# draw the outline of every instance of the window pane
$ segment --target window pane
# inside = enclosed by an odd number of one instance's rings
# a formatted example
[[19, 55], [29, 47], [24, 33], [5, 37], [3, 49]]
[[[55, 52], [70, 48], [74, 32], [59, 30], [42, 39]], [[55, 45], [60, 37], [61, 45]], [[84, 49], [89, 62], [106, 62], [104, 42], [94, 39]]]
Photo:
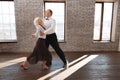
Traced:
[[9, 15], [10, 19], [10, 23], [14, 23], [15, 25], [15, 15]]
[[16, 34], [15, 36], [12, 36], [12, 40], [16, 40], [17, 36], [16, 38]]
[[95, 17], [94, 21], [95, 19], [94, 26], [94, 40], [99, 40], [100, 38], [100, 26], [101, 22], [100, 24], [101, 20], [101, 14], [102, 4], [100, 3], [96, 3], [95, 6]]
[[10, 21], [8, 20], [10, 19], [9, 16], [10, 15], [2, 15], [3, 24], [9, 24]]
[[45, 5], [45, 9], [46, 7], [45, 11], [47, 9], [51, 9], [53, 12], [53, 16], [52, 16], [56, 21], [56, 29], [55, 30], [59, 41], [64, 41], [64, 17], [65, 11], [64, 13], [65, 9], [64, 11], [65, 7], [65, 3], [56, 3], [52, 2], [54, 3], [50, 2], [52, 3], [46, 2]]
[[0, 16], [2, 13], [2, 6], [1, 8], [2, 4], [0, 1]]
[[4, 29], [5, 38], [7, 35], [7, 37], [10, 36], [10, 30], [8, 29]]
[[15, 14], [14, 11], [15, 13], [14, 8], [14, 3], [9, 3], [9, 13], [11, 14]]
[[0, 24], [4, 23], [2, 21], [2, 17], [0, 13]]
[[4, 42], [4, 41], [8, 40], [6, 41], [10, 40], [10, 41], [14, 39], [15, 41], [17, 39], [16, 34], [15, 18], [14, 9], [14, 2], [10, 1], [0, 1], [0, 41]]
[[0, 40], [3, 39], [4, 39], [3, 27], [0, 23]]
[[7, 1], [5, 1], [1, 3], [2, 11], [3, 14], [8, 14], [9, 12], [9, 4], [8, 3], [10, 2]]
[[104, 10], [103, 21], [103, 25], [102, 36], [102, 40], [110, 40], [110, 37], [111, 27], [112, 13], [112, 8], [113, 4], [111, 3], [104, 3]]
[[14, 23], [12, 23], [10, 24], [11, 28], [10, 26], [11, 30], [17, 31], [16, 30], [16, 28]]

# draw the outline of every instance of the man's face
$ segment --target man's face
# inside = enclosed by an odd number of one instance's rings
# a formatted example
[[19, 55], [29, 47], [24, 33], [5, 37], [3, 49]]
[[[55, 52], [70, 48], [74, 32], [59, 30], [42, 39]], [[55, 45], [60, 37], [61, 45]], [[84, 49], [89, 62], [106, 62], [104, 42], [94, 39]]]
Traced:
[[45, 17], [50, 17], [51, 15], [49, 10], [46, 10], [45, 13]]

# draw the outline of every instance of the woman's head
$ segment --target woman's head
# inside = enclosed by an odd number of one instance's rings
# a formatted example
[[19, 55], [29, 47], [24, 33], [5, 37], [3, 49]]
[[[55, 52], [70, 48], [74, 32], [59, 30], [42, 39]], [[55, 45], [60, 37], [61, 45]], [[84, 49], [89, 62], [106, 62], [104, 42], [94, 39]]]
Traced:
[[35, 26], [40, 25], [40, 24], [42, 21], [43, 20], [39, 17], [36, 17], [34, 20], [34, 24]]

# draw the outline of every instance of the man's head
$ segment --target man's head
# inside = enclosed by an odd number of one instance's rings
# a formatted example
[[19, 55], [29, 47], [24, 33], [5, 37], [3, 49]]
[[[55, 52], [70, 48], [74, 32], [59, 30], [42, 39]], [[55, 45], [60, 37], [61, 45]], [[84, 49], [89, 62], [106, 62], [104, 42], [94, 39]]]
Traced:
[[53, 13], [51, 9], [47, 9], [45, 12], [45, 17], [49, 18], [50, 17], [51, 17]]

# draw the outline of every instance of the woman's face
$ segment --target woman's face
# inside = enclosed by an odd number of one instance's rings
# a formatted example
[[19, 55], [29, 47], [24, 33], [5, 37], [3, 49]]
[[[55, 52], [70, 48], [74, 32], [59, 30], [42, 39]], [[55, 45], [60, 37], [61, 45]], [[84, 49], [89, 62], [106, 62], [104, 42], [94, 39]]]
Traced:
[[41, 24], [42, 23], [42, 19], [38, 19], [38, 23]]

